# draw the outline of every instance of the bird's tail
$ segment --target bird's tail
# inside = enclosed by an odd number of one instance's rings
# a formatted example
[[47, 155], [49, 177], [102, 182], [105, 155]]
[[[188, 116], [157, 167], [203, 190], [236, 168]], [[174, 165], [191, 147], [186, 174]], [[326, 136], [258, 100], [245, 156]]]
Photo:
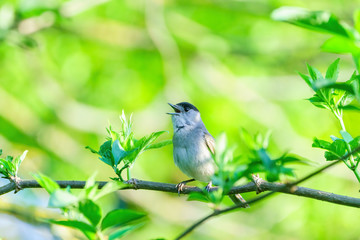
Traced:
[[241, 207], [245, 208], [249, 208], [250, 207], [249, 205], [243, 197], [239, 194], [232, 194], [234, 195], [229, 195], [230, 199], [237, 205], [244, 205]]

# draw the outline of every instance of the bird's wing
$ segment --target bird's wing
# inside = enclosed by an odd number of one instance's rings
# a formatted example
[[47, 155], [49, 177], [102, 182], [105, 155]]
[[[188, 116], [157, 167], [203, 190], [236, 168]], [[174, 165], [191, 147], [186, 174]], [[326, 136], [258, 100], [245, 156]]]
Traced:
[[207, 146], [212, 154], [215, 154], [215, 141], [214, 137], [210, 134], [208, 133], [204, 133], [204, 139]]

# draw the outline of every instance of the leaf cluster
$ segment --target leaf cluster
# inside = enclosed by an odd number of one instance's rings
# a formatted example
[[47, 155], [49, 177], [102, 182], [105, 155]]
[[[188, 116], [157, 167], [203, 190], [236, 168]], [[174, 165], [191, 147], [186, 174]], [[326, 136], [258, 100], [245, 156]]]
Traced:
[[97, 151], [87, 146], [86, 148], [90, 149], [94, 153], [100, 155], [99, 159], [108, 165], [112, 167], [117, 175], [121, 181], [124, 181], [122, 177], [122, 171], [126, 169], [128, 170], [128, 180], [130, 179], [130, 175], [129, 171], [131, 166], [134, 164], [136, 159], [144, 152], [151, 149], [161, 148], [172, 143], [172, 140], [165, 140], [160, 142], [154, 143], [159, 136], [167, 131], [162, 131], [154, 132], [147, 136], [145, 136], [139, 139], [134, 139], [134, 133], [132, 130], [132, 114], [128, 120], [123, 111], [120, 117], [121, 123], [121, 131], [119, 132], [114, 131], [110, 125], [107, 131], [109, 136], [105, 142], [101, 145], [99, 151]]
[[251, 179], [251, 174], [258, 173], [264, 173], [266, 180], [272, 182], [280, 180], [281, 176], [286, 176], [295, 177], [294, 169], [287, 166], [289, 164], [307, 164], [308, 162], [304, 159], [294, 154], [283, 153], [280, 157], [274, 158], [270, 154], [268, 149], [270, 136], [270, 132], [268, 132], [264, 135], [260, 133], [258, 133], [253, 136], [248, 133], [244, 128], [241, 133], [242, 138], [247, 147], [249, 153], [246, 159], [246, 170], [244, 174], [247, 178]]
[[95, 174], [87, 180], [85, 187], [81, 190], [79, 194], [75, 195], [69, 187], [64, 190], [60, 188], [58, 184], [48, 177], [42, 174], [37, 174], [33, 176], [43, 188], [50, 194], [49, 203], [49, 207], [55, 208], [59, 208], [69, 217], [63, 220], [47, 219], [45, 221], [55, 224], [74, 228], [79, 230], [89, 239], [100, 239], [105, 235], [109, 237], [107, 239], [112, 240], [120, 238], [125, 234], [143, 225], [146, 214], [129, 209], [116, 209], [111, 211], [104, 215], [101, 206], [95, 202], [102, 197], [126, 186], [126, 184], [119, 182], [111, 182], [106, 184], [102, 189], [98, 190], [98, 185], [95, 181]]
[[[28, 150], [24, 151], [22, 155], [18, 156], [15, 158], [11, 156], [7, 156], [4, 158], [2, 158], [0, 157], [0, 175], [4, 178], [10, 179], [17, 178], [18, 171], [20, 166], [22, 162], [25, 158], [28, 151], [26, 151]], [[0, 148], [0, 156], [1, 156], [2, 155], [2, 151]]]

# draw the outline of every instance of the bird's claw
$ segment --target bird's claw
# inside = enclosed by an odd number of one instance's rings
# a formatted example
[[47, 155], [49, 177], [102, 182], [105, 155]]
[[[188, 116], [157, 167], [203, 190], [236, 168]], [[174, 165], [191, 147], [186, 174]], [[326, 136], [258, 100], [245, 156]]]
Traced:
[[212, 182], [210, 181], [205, 188], [206, 191], [209, 192], [210, 192], [210, 191], [212, 187]]
[[127, 181], [125, 182], [128, 184], [132, 185], [136, 191], [137, 188], [138, 189], [137, 183], [138, 185], [138, 180], [134, 178], [132, 178]]
[[256, 194], [259, 194], [260, 193], [264, 191], [261, 189], [261, 184], [263, 181], [263, 179], [259, 177], [259, 174], [252, 174], [252, 179], [256, 186]]
[[186, 181], [182, 182], [181, 182], [176, 185], [177, 190], [179, 197], [180, 195], [180, 194], [183, 190], [184, 186], [186, 185]]

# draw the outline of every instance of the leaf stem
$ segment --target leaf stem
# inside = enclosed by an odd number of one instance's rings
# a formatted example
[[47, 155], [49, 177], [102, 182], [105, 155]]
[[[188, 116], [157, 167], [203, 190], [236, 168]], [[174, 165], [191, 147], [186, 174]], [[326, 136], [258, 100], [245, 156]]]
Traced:
[[[360, 184], [360, 175], [357, 169], [357, 167], [359, 163], [359, 161], [355, 164], [354, 156], [352, 155], [350, 155], [349, 158], [350, 165], [348, 164], [347, 163], [345, 158], [343, 161], [350, 170], [353, 171], [353, 172], [357, 179]], [[336, 114], [333, 110], [334, 115], [336, 116], [340, 123], [341, 127], [343, 131], [346, 131], [345, 125], [342, 117], [342, 113]], [[346, 144], [346, 145], [348, 152], [351, 152], [352, 150], [350, 145], [347, 141]]]
[[127, 181], [129, 181], [131, 179], [130, 168], [129, 166], [127, 169]]

